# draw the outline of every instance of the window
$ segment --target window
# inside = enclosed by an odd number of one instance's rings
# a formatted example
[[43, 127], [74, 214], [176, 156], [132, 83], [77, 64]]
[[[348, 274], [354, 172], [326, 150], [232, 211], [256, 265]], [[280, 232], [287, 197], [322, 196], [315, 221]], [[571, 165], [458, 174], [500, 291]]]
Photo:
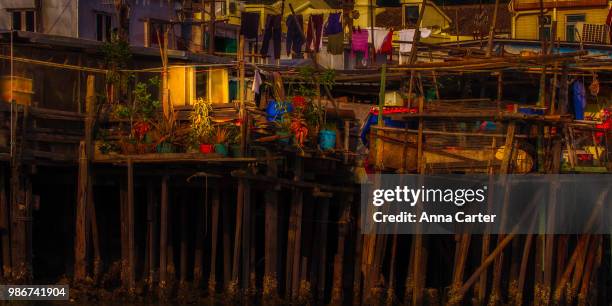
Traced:
[[418, 5], [411, 5], [409, 6], [405, 6], [404, 9], [404, 19], [405, 25], [410, 26], [416, 26], [418, 21], [419, 17], [420, 10]]
[[539, 23], [538, 25], [539, 27], [540, 34], [538, 38], [541, 40], [543, 39], [547, 41], [550, 41], [552, 33], [552, 17], [549, 15], [545, 15], [539, 18], [538, 17]]
[[16, 10], [11, 12], [12, 16], [12, 28], [15, 30], [24, 31], [35, 32], [36, 27], [35, 12], [34, 10]]
[[[196, 71], [196, 77], [195, 75], [196, 80], [195, 85], [196, 94], [196, 98], [200, 98], [207, 99], [207, 73], [206, 69], [201, 71]], [[201, 68], [199, 69], [203, 69], [205, 68]]]
[[99, 41], [109, 41], [111, 40], [112, 28], [112, 22], [111, 15], [103, 13], [97, 13], [96, 16], [96, 39]]
[[578, 40], [579, 36], [577, 34], [577, 29], [576, 27], [578, 23], [583, 23], [586, 19], [584, 14], [579, 14], [575, 15], [566, 15], [566, 41], [570, 42], [574, 42]]

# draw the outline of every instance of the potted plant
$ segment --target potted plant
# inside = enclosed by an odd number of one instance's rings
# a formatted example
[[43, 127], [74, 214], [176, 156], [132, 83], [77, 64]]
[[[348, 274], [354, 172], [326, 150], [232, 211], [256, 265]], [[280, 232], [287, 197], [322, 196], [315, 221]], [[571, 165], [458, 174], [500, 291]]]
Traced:
[[229, 133], [230, 133], [229, 129], [223, 126], [217, 126], [215, 130], [214, 137], [214, 152], [222, 156], [227, 156], [228, 154], [227, 142], [229, 138]]
[[231, 125], [229, 129], [230, 132], [228, 141], [229, 145], [229, 149], [233, 157], [242, 157], [241, 146], [241, 134], [240, 129], [239, 127], [235, 125]]
[[290, 142], [290, 137], [292, 120], [291, 119], [286, 113], [278, 122], [276, 122], [277, 127], [276, 134], [278, 138], [279, 143], [284, 144], [289, 144]]
[[199, 142], [199, 151], [205, 154], [213, 152], [214, 148], [213, 144], [211, 142], [211, 137], [213, 130], [211, 115], [212, 115], [212, 102], [200, 98], [195, 101], [193, 106], [193, 110], [190, 115], [191, 123], [191, 138], [195, 141]]
[[336, 140], [337, 129], [335, 124], [328, 123], [325, 126], [319, 133], [319, 146], [321, 150], [332, 150], [335, 148]]

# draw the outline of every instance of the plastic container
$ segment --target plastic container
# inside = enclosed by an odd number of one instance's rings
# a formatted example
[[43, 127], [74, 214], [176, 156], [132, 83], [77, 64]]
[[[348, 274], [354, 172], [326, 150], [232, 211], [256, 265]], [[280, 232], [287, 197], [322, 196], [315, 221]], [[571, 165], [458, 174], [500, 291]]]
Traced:
[[207, 154], [209, 154], [213, 152], [214, 150], [214, 145], [212, 144], [200, 144], [199, 149], [200, 153]]
[[267, 119], [269, 121], [277, 121], [281, 119], [283, 114], [294, 111], [293, 110], [293, 105], [289, 102], [279, 102], [272, 100], [270, 101], [269, 101], [266, 109]]
[[224, 157], [228, 155], [228, 149], [226, 144], [216, 144], [215, 143], [214, 148], [215, 153], [220, 154], [218, 155], [224, 156]]
[[322, 151], [323, 150], [331, 150], [335, 148], [336, 140], [336, 131], [330, 130], [321, 130], [319, 134], [319, 145]]

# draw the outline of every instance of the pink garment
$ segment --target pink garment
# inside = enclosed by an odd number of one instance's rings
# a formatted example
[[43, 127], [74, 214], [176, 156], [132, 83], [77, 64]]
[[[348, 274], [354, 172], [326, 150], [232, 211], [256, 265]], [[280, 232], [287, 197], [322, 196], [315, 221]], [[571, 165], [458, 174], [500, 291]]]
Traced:
[[357, 30], [352, 32], [352, 52], [364, 52], [364, 58], [368, 58], [369, 46], [368, 42], [369, 32], [365, 30]]

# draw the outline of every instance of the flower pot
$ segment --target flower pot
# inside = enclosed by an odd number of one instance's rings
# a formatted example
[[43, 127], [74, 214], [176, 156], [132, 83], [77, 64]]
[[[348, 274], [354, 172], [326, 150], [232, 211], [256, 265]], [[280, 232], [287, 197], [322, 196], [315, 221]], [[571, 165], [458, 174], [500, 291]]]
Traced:
[[200, 144], [199, 149], [200, 153], [206, 154], [210, 154], [210, 153], [214, 152], [214, 145], [212, 144]]
[[224, 156], [224, 157], [228, 155], [228, 149], [226, 144], [216, 144], [215, 143], [214, 148], [215, 153], [220, 154], [218, 155]]
[[171, 143], [163, 142], [156, 146], [156, 152], [159, 153], [171, 153], [175, 152], [175, 148], [174, 147]]
[[319, 145], [322, 151], [323, 150], [331, 150], [335, 148], [336, 138], [336, 132], [331, 130], [321, 130], [319, 134]]
[[290, 140], [289, 133], [284, 131], [277, 131], [276, 134], [277, 136], [281, 136], [280, 137], [278, 140], [279, 143], [284, 144], [289, 144], [290, 142]]
[[230, 150], [233, 157], [243, 157], [243, 155], [241, 151], [240, 145], [235, 144], [230, 146]]

